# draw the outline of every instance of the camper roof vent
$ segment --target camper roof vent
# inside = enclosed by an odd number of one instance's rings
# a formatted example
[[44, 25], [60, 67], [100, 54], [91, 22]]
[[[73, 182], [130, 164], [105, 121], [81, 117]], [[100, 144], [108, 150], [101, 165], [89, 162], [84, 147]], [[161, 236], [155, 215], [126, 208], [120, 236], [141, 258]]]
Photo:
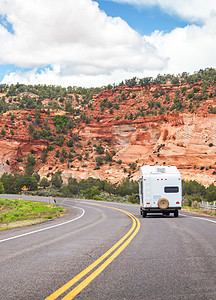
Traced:
[[161, 173], [165, 173], [165, 168], [163, 167], [157, 167], [157, 172]]

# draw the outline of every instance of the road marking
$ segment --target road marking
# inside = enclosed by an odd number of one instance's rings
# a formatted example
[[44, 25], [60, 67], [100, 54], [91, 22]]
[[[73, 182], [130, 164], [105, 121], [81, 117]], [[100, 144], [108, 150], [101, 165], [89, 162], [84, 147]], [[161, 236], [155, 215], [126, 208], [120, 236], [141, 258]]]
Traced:
[[[132, 240], [138, 232], [140, 228], [140, 222], [135, 216], [128, 212], [120, 209], [103, 205], [95, 204], [96, 203], [81, 202], [81, 203], [109, 208], [117, 210], [126, 214], [131, 218], [133, 222], [131, 227], [129, 231], [113, 246], [105, 253], [94, 262], [76, 276], [71, 280], [44, 300], [53, 300], [57, 298], [65, 292], [97, 266], [105, 259], [106, 259], [99, 267], [70, 292], [62, 299], [67, 300], [72, 299], [79, 293], [107, 267], [126, 247]], [[114, 252], [109, 258], [108, 256], [114, 251]]]
[[0, 243], [15, 239], [20, 238], [24, 236], [30, 235], [33, 234], [47, 230], [52, 229], [57, 227], [62, 226], [75, 221], [81, 218], [85, 214], [85, 210], [81, 208], [77, 207], [74, 208], [80, 209], [82, 210], [82, 214], [74, 219], [58, 224], [44, 228], [33, 231], [26, 233], [15, 236], [8, 238], [0, 240]]
[[216, 223], [216, 221], [201, 217], [198, 217], [189, 215], [185, 215], [181, 213], [181, 216], [190, 217], [191, 218], [195, 218], [203, 220], [214, 223]]

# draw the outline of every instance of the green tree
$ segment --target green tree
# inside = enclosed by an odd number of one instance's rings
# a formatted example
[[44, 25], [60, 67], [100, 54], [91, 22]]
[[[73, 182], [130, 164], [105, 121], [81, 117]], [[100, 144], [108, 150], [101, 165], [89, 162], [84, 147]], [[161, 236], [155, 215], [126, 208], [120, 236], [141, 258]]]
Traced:
[[48, 155], [46, 149], [43, 149], [43, 153], [41, 157], [42, 164], [43, 163], [45, 163], [46, 162], [47, 156]]
[[66, 195], [64, 194], [66, 196], [75, 195], [79, 195], [77, 194], [81, 191], [80, 190], [79, 184], [75, 178], [70, 177], [68, 180], [67, 190], [66, 188], [65, 192], [67, 193]]
[[129, 164], [130, 169], [133, 171], [135, 171], [137, 167], [137, 165], [134, 161], [133, 163]]
[[61, 147], [63, 144], [65, 139], [63, 135], [58, 135], [56, 138], [56, 144]]
[[33, 125], [33, 124], [30, 123], [28, 127], [28, 129], [29, 133], [33, 133], [35, 129]]
[[96, 186], [92, 186], [92, 187], [82, 191], [82, 192], [85, 196], [85, 197], [89, 199], [89, 198], [92, 199], [94, 195], [95, 196], [100, 194], [99, 188]]
[[35, 113], [35, 122], [38, 126], [40, 123], [41, 116], [40, 111], [37, 110]]
[[139, 80], [139, 84], [142, 86], [145, 86], [146, 87], [150, 85], [152, 81], [152, 77], [147, 77], [143, 78]]
[[153, 108], [154, 106], [154, 102], [155, 101], [152, 100], [148, 101], [148, 104], [149, 108]]
[[107, 152], [104, 158], [105, 161], [107, 162], [111, 162], [112, 160], [112, 156], [108, 153]]
[[1, 181], [3, 184], [5, 191], [5, 193], [10, 194], [14, 194], [15, 192], [14, 180], [14, 176], [11, 174], [4, 173], [1, 177]]
[[50, 185], [50, 181], [45, 177], [44, 176], [41, 180], [39, 185], [44, 188], [51, 186]]
[[23, 175], [21, 174], [15, 178], [15, 187], [16, 193], [20, 192], [22, 190], [23, 186], [26, 186], [28, 190], [33, 191], [37, 190], [38, 186], [37, 180], [32, 176], [28, 174]]
[[97, 146], [96, 147], [96, 151], [99, 155], [104, 153], [104, 149], [102, 145], [101, 144]]
[[40, 176], [36, 171], [32, 176], [34, 177], [37, 182], [41, 181], [40, 180]]
[[61, 187], [63, 183], [63, 181], [61, 175], [61, 171], [58, 171], [52, 175], [52, 177], [51, 182], [53, 187], [57, 188], [61, 188]]
[[2, 182], [0, 182], [0, 194], [4, 194], [5, 193], [4, 186]]
[[177, 77], [173, 77], [173, 80], [172, 78], [171, 83], [177, 85], [175, 84], [179, 84], [179, 78]]
[[104, 161], [103, 157], [99, 156], [101, 157], [96, 157], [95, 160], [97, 164], [97, 166], [102, 166], [104, 162]]
[[138, 181], [129, 180], [128, 178], [125, 178], [117, 185], [115, 193], [121, 196], [132, 195], [132, 193], [137, 194], [138, 194], [139, 190]]
[[[59, 133], [64, 132], [65, 134], [67, 131], [68, 117], [65, 115], [57, 115], [54, 119], [54, 125], [56, 126], [57, 130]], [[66, 129], [66, 132], [65, 131]]]
[[127, 87], [132, 87], [136, 85], [137, 84], [137, 80], [139, 80], [135, 77], [134, 77], [131, 79], [125, 80], [125, 85], [129, 86]]
[[207, 187], [206, 192], [206, 197], [207, 201], [211, 202], [216, 201], [216, 188], [213, 183]]
[[201, 185], [201, 184], [193, 180], [187, 181], [182, 180], [182, 192], [183, 196], [186, 195], [188, 195], [205, 196], [206, 192], [205, 186]]
[[68, 143], [66, 143], [68, 147], [73, 147], [74, 145], [73, 139], [71, 138], [66, 142]]
[[33, 167], [36, 163], [36, 162], [35, 158], [31, 155], [28, 155], [27, 158], [27, 162], [25, 170], [25, 173], [28, 175], [32, 175], [33, 173], [34, 172]]

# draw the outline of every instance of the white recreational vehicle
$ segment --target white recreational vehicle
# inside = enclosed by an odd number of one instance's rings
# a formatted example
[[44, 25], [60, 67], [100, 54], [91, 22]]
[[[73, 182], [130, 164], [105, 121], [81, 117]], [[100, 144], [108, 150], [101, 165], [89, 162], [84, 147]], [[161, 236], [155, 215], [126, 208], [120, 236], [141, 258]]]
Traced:
[[175, 166], [153, 166], [145, 165], [140, 168], [139, 173], [139, 182], [140, 208], [140, 212], [143, 217], [146, 217], [147, 213], [162, 213], [165, 215], [169, 215], [170, 213], [174, 213], [174, 217], [178, 217], [178, 212], [181, 208], [182, 200], [182, 187], [181, 174]]

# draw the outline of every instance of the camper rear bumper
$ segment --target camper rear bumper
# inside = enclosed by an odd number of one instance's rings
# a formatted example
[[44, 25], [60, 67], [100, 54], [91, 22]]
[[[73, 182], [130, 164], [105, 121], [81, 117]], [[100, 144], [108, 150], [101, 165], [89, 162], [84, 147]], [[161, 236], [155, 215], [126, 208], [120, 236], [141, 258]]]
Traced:
[[146, 212], [153, 213], [161, 213], [165, 212], [168, 213], [172, 213], [177, 210], [181, 210], [181, 207], [168, 207], [167, 209], [163, 210], [159, 208], [145, 207], [141, 207], [141, 211], [142, 210]]

